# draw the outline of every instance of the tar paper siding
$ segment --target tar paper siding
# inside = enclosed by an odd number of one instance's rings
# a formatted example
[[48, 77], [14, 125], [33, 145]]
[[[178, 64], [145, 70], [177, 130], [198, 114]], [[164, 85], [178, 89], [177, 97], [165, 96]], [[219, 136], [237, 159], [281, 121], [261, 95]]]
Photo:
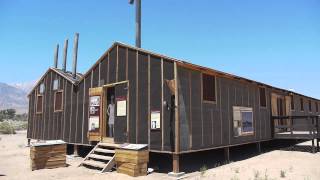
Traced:
[[[44, 110], [42, 114], [36, 114], [36, 95], [38, 87], [30, 95], [28, 138], [49, 140], [50, 139], [61, 139], [72, 144], [89, 144], [87, 137], [88, 123], [89, 89], [107, 84], [128, 80], [129, 84], [129, 123], [128, 142], [133, 143], [141, 143], [146, 144], [150, 143], [150, 149], [158, 151], [173, 151], [174, 127], [175, 118], [173, 109], [168, 110], [162, 103], [170, 104], [174, 102], [174, 98], [164, 80], [174, 80], [174, 73], [173, 62], [158, 56], [121, 46], [114, 46], [100, 58], [100, 59], [85, 75], [78, 85], [73, 85], [72, 83], [53, 71], [47, 73], [43, 80], [46, 84], [44, 95]], [[54, 78], [60, 78], [60, 89], [63, 89], [63, 112], [54, 112], [54, 92], [52, 89]], [[150, 115], [152, 111], [160, 111], [161, 117], [161, 130], [149, 130], [149, 125]]]
[[[260, 107], [259, 102], [259, 86], [227, 78], [216, 76], [216, 102], [214, 103], [202, 102], [202, 76], [200, 71], [185, 68], [179, 66], [178, 69], [179, 107], [180, 129], [180, 150], [183, 151], [198, 150], [238, 144], [247, 143], [271, 139], [271, 133], [270, 129], [271, 125], [270, 118], [270, 89], [266, 88], [267, 100], [267, 107]], [[233, 106], [253, 107], [254, 129], [254, 134], [250, 136], [245, 136], [235, 137], [233, 134]]]

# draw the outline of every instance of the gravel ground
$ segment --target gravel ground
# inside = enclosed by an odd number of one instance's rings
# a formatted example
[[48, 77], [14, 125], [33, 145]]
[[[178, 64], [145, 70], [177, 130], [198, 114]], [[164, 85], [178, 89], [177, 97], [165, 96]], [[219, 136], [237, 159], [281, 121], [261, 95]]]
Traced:
[[[320, 153], [312, 154], [307, 152], [285, 151], [275, 150], [244, 160], [235, 162], [215, 168], [205, 170], [201, 172], [194, 172], [185, 175], [182, 179], [215, 179], [219, 180], [224, 179], [235, 180], [242, 179], [246, 180], [265, 179], [318, 180], [320, 180]], [[48, 180], [64, 179], [73, 180], [89, 180], [93, 179], [97, 180], [108, 179], [116, 180], [131, 179], [150, 179], [154, 180], [161, 179], [175, 179], [164, 173], [153, 173], [147, 176], [138, 178], [132, 178], [126, 175], [120, 174], [113, 172], [102, 174], [95, 171], [78, 166], [82, 159], [79, 157], [68, 156], [67, 162], [70, 166], [63, 168], [51, 169], [47, 169], [32, 171], [30, 169], [29, 148], [25, 146], [26, 144], [26, 131], [20, 131], [14, 135], [0, 135], [0, 180], [15, 180], [28, 179], [37, 180], [35, 179]], [[310, 142], [306, 142], [305, 144], [310, 144]]]

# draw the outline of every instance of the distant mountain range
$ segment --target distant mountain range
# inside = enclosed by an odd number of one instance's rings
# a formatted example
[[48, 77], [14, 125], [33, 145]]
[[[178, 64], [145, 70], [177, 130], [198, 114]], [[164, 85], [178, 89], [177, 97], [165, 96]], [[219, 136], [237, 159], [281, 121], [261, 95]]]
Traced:
[[28, 100], [27, 95], [30, 91], [35, 83], [36, 82], [20, 83], [11, 84], [1, 83], [0, 81], [0, 110], [12, 108], [12, 109], [16, 109], [17, 113], [26, 113], [28, 110]]

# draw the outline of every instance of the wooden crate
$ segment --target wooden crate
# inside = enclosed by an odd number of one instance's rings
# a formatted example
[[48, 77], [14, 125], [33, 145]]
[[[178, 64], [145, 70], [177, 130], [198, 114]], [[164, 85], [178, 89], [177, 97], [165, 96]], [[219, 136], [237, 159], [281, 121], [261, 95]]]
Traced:
[[65, 167], [66, 165], [66, 144], [62, 141], [48, 141], [50, 142], [42, 143], [36, 143], [32, 145], [30, 149], [31, 169], [34, 170], [40, 169], [51, 168]]
[[147, 164], [149, 160], [149, 151], [145, 150], [138, 151], [134, 150], [130, 150], [118, 149], [116, 151], [115, 159], [117, 168], [117, 172], [120, 173], [127, 174], [127, 175], [135, 177], [140, 176], [146, 176], [147, 174]]
[[139, 176], [146, 176], [147, 174], [147, 163], [140, 164], [126, 163], [117, 163], [117, 172], [119, 173], [126, 174], [130, 176], [136, 177]]

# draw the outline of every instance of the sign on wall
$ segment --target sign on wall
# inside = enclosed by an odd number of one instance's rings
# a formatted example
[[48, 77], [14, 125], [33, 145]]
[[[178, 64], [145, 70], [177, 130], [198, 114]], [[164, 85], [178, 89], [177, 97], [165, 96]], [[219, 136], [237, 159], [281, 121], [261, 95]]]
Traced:
[[117, 108], [116, 106], [117, 112], [117, 116], [126, 116], [127, 112], [127, 108], [126, 97], [118, 97], [116, 98], [116, 102]]
[[100, 110], [100, 96], [91, 96], [89, 100], [89, 131], [99, 131]]
[[161, 128], [160, 119], [160, 111], [152, 111], [151, 114], [151, 129], [154, 130], [159, 129]]

